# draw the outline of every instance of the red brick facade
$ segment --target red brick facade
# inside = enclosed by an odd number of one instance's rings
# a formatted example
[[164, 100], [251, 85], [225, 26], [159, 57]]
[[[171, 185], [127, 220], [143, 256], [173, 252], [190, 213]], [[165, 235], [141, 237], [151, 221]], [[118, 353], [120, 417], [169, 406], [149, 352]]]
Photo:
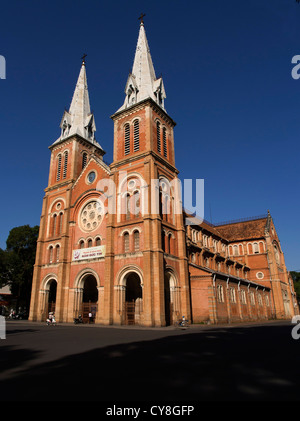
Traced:
[[[112, 164], [108, 166], [103, 160], [104, 151], [93, 137], [93, 121], [88, 106], [84, 63], [69, 113], [65, 112], [61, 137], [50, 147], [51, 157], [48, 186], [45, 190], [33, 280], [30, 313], [30, 320], [45, 320], [50, 310], [55, 311], [57, 321], [71, 322], [82, 313], [86, 322], [89, 311], [93, 312], [93, 321], [102, 324], [139, 324], [145, 326], [164, 326], [172, 323], [183, 315], [194, 323], [216, 323], [275, 318], [289, 318], [298, 312], [293, 285], [288, 276], [283, 255], [271, 216], [246, 222], [213, 226], [205, 222], [198, 225], [186, 225], [186, 214], [177, 212], [180, 205], [175, 185], [169, 182], [177, 179], [178, 171], [175, 166], [174, 136], [173, 131], [175, 124], [162, 107], [150, 97], [119, 110], [112, 117], [114, 124], [114, 151]], [[74, 129], [75, 115], [81, 128], [66, 136], [65, 126]], [[82, 103], [83, 117], [77, 115]]]

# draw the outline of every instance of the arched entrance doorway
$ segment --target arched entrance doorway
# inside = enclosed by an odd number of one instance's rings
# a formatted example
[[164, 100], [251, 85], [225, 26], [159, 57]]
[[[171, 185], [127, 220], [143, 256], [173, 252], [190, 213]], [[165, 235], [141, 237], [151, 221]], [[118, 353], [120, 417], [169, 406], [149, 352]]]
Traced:
[[164, 283], [164, 296], [165, 312], [165, 316], [166, 326], [171, 325], [182, 316], [180, 313], [180, 289], [177, 284], [176, 278], [172, 271], [169, 270], [165, 272]]
[[55, 313], [56, 300], [57, 290], [57, 284], [56, 280], [52, 279], [48, 282], [49, 287], [48, 292], [48, 309], [47, 313], [49, 314], [51, 312]]
[[[98, 295], [97, 280], [93, 275], [89, 274], [89, 275], [85, 276], [83, 280], [82, 308], [82, 316], [84, 323], [95, 323], [96, 314], [98, 309]], [[91, 314], [92, 317], [88, 316]]]
[[129, 325], [139, 324], [140, 319], [140, 315], [142, 311], [142, 289], [140, 276], [135, 272], [131, 272], [126, 275], [125, 282], [126, 287], [125, 294], [125, 323]]

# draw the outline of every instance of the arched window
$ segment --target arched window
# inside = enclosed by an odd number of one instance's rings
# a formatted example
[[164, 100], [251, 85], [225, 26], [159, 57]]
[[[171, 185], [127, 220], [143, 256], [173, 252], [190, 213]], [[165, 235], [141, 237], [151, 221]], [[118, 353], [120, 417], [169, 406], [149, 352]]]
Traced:
[[256, 254], [260, 253], [259, 252], [259, 248], [258, 243], [254, 242], [256, 243], [253, 243], [253, 252]]
[[135, 152], [139, 150], [139, 120], [135, 120], [133, 124], [134, 126], [134, 146], [133, 144], [134, 152]]
[[67, 150], [64, 154], [64, 165], [63, 174], [63, 178], [66, 178], [67, 174], [68, 158], [68, 153]]
[[60, 247], [58, 244], [56, 247], [56, 262], [59, 262], [60, 254]]
[[221, 285], [217, 285], [217, 298], [219, 302], [224, 302], [224, 295], [223, 286]]
[[79, 244], [80, 249], [81, 249], [85, 248], [85, 244], [83, 240], [81, 240]]
[[49, 251], [49, 263], [52, 263], [53, 259], [53, 246], [50, 246]]
[[124, 253], [130, 252], [129, 251], [129, 234], [130, 233], [126, 232], [123, 237], [124, 237]]
[[101, 240], [98, 236], [96, 239], [96, 246], [100, 246], [101, 244]]
[[56, 235], [57, 223], [57, 216], [55, 213], [53, 216], [52, 234], [54, 236]]
[[163, 147], [164, 157], [167, 157], [167, 132], [165, 127], [163, 127]]
[[247, 303], [246, 298], [246, 294], [244, 289], [242, 289], [240, 294], [241, 296], [241, 302], [242, 304], [246, 304]]
[[137, 251], [140, 249], [140, 235], [139, 231], [134, 231], [134, 250]]
[[61, 211], [59, 214], [59, 220], [58, 224], [59, 234], [63, 233], [62, 232], [62, 226], [63, 218], [63, 214]]
[[156, 124], [157, 128], [157, 149], [160, 154], [161, 152], [161, 140], [160, 127], [160, 123], [158, 120]]
[[87, 163], [87, 154], [85, 151], [82, 155], [82, 169], [84, 169]]
[[62, 157], [60, 153], [58, 156], [57, 170], [56, 181], [59, 181], [61, 176], [61, 165]]
[[131, 211], [130, 208], [130, 194], [127, 194], [124, 199], [125, 201], [125, 206], [126, 206], [125, 208], [126, 220], [129, 220], [130, 218]]
[[125, 155], [129, 154], [130, 152], [130, 125], [127, 123], [124, 128], [124, 151]]
[[92, 247], [92, 239], [89, 239], [87, 243], [87, 245], [89, 248]]
[[277, 264], [280, 264], [280, 256], [278, 248], [276, 244], [274, 244], [275, 259]]
[[233, 248], [233, 252], [234, 256], [237, 256], [239, 254], [238, 251], [238, 245], [234, 245]]
[[140, 193], [139, 191], [135, 191], [133, 197], [133, 204], [134, 210], [133, 208], [133, 213], [135, 217], [139, 217], [140, 215]]
[[174, 254], [173, 248], [172, 235], [173, 234], [169, 234], [168, 237], [168, 246], [169, 254]]

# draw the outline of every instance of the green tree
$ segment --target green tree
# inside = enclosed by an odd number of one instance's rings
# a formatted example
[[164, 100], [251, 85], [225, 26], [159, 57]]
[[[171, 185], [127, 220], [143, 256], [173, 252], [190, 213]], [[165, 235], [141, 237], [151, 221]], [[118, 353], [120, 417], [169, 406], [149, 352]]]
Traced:
[[296, 292], [298, 300], [300, 299], [300, 272], [292, 271], [290, 271], [291, 276], [293, 280], [295, 292]]
[[10, 285], [11, 293], [17, 297], [17, 307], [21, 306], [24, 307], [29, 308], [30, 300], [33, 271], [33, 267], [35, 262], [36, 246], [39, 230], [38, 226], [31, 227], [27, 225], [13, 228], [9, 233], [6, 243], [7, 247], [5, 251], [0, 249], [0, 286]]

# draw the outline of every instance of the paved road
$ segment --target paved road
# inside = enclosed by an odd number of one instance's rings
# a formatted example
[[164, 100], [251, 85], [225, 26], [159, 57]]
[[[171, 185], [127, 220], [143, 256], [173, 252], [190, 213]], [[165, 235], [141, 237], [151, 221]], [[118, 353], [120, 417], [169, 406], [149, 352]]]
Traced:
[[0, 360], [1, 364], [0, 385], [0, 400], [25, 401], [87, 401], [172, 401], [176, 400], [201, 402], [208, 401], [291, 401], [300, 399], [300, 372], [299, 368], [300, 350], [300, 341], [292, 338], [291, 331], [294, 326], [289, 322], [275, 322], [263, 324], [228, 326], [200, 326], [181, 331], [172, 328], [148, 329], [105, 327], [82, 325], [59, 325], [55, 327], [26, 321], [7, 321], [7, 338], [0, 341]]

